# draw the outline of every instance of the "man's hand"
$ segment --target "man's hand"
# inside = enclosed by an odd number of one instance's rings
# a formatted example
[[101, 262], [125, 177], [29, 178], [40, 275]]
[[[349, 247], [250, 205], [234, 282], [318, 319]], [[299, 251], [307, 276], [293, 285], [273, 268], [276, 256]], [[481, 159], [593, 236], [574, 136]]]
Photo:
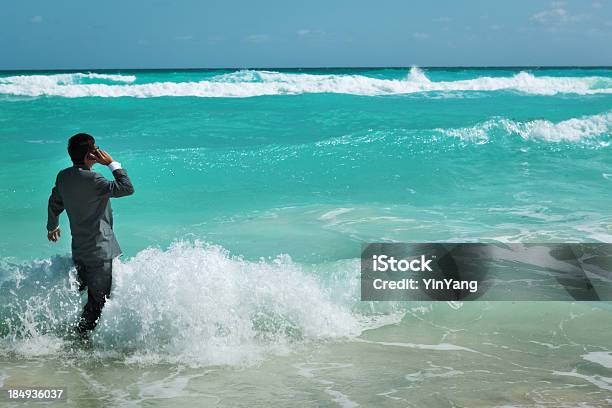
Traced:
[[105, 165], [109, 165], [113, 160], [111, 156], [106, 152], [100, 149], [97, 149], [95, 153], [96, 161], [101, 164]]
[[61, 235], [61, 232], [59, 227], [52, 231], [49, 231], [47, 236], [48, 240], [53, 242], [57, 242]]

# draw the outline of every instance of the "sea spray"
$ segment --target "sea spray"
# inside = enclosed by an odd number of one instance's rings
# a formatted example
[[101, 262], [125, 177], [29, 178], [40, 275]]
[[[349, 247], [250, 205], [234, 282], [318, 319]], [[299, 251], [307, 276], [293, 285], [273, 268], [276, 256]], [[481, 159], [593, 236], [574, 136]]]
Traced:
[[[231, 255], [222, 247], [201, 243], [176, 242], [166, 250], [150, 248], [125, 261], [114, 261], [113, 291], [92, 338], [97, 355], [122, 355], [129, 361], [141, 363], [167, 361], [200, 365], [221, 364], [244, 364], [260, 360], [267, 353], [290, 351], [294, 344], [316, 340], [345, 339], [359, 335], [364, 330], [400, 320], [403, 313], [392, 305], [382, 305], [378, 308], [359, 304], [358, 279], [345, 279], [347, 274], [358, 276], [358, 264], [342, 262], [329, 264], [324, 268], [329, 275], [340, 274], [342, 283], [331, 288], [324, 285], [331, 280], [328, 276], [322, 279], [312, 269], [294, 262], [287, 256], [253, 262]], [[74, 284], [74, 271], [68, 258], [57, 257], [12, 268], [12, 277], [6, 278], [1, 287], [2, 297], [0, 328], [2, 332], [0, 352], [31, 356], [53, 354], [60, 351], [64, 338], [77, 318], [83, 301]]]

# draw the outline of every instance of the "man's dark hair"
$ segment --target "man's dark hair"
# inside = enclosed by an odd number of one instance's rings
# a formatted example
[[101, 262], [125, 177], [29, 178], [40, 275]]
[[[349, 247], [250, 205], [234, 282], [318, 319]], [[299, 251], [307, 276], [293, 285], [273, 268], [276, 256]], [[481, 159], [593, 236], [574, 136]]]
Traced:
[[78, 133], [70, 138], [68, 142], [68, 152], [73, 163], [76, 164], [84, 164], [84, 159], [87, 153], [93, 150], [93, 146], [95, 145], [95, 139], [90, 135], [86, 133]]

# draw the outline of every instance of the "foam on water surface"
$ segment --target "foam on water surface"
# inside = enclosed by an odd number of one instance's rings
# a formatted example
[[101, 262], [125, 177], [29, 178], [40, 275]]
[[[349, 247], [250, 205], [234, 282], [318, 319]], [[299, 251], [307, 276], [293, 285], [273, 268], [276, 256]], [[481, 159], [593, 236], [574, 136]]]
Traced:
[[27, 96], [53, 96], [73, 98], [86, 97], [134, 97], [143, 98], [168, 96], [173, 97], [187, 96], [200, 97], [249, 97], [269, 95], [285, 95], [311, 93], [334, 93], [370, 96], [407, 94], [427, 92], [480, 91], [484, 92], [508, 90], [537, 95], [575, 94], [583, 95], [612, 93], [612, 79], [605, 77], [561, 77], [537, 76], [524, 71], [508, 77], [490, 77], [486, 76], [470, 79], [451, 81], [431, 81], [422, 70], [413, 67], [404, 79], [383, 79], [360, 75], [288, 73], [269, 71], [239, 71], [193, 82], [155, 82], [139, 84], [83, 84], [78, 81], [84, 78], [130, 83], [135, 81], [136, 77], [132, 75], [117, 75], [89, 73], [9, 76], [0, 79], [0, 94]]
[[[394, 313], [393, 307], [365, 308], [359, 305], [358, 275], [351, 276], [342, 267], [344, 263], [327, 265], [328, 279], [339, 273], [347, 281], [332, 290], [306, 266], [295, 263], [287, 256], [255, 262], [232, 256], [222, 247], [197, 243], [178, 242], [167, 250], [147, 249], [127, 261], [115, 261], [113, 291], [92, 341], [101, 356], [125, 355], [127, 362], [145, 363], [176, 362], [201, 365], [237, 365], [259, 361], [267, 352], [285, 352], [295, 343], [322, 340], [355, 338], [364, 330], [399, 321], [402, 315], [401, 311]], [[77, 319], [83, 301], [75, 289], [74, 271], [67, 260], [60, 258], [20, 266], [14, 265], [3, 270], [2, 296], [5, 301], [0, 308], [4, 331], [1, 343], [3, 352], [29, 357], [55, 355], [65, 346], [63, 337]]]

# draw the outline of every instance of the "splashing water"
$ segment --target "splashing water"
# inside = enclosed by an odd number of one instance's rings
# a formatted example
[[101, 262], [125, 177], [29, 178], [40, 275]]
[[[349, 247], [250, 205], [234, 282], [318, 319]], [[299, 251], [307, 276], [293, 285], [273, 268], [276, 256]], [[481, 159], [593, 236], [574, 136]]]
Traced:
[[[325, 266], [329, 274], [345, 284], [334, 288], [326, 287], [312, 270], [295, 263], [286, 255], [270, 261], [251, 262], [232, 256], [221, 247], [199, 243], [177, 242], [167, 250], [146, 249], [128, 261], [115, 261], [113, 290], [93, 339], [98, 352], [115, 356], [123, 354], [131, 361], [166, 361], [208, 365], [217, 364], [234, 365], [257, 361], [267, 352], [281, 352], [294, 342], [355, 337], [366, 329], [401, 318], [401, 314], [380, 314], [392, 310], [389, 305], [379, 307], [378, 314], [371, 308], [366, 316], [358, 297], [358, 277], [354, 263], [339, 262]], [[74, 270], [68, 258], [55, 258], [18, 266], [12, 265], [10, 271], [4, 270], [4, 281], [1, 287], [2, 297], [7, 300], [0, 309], [0, 317], [5, 323], [2, 344], [3, 352], [13, 352], [25, 356], [37, 356], [54, 354], [61, 351], [63, 340], [80, 314], [82, 301], [76, 289]]]

